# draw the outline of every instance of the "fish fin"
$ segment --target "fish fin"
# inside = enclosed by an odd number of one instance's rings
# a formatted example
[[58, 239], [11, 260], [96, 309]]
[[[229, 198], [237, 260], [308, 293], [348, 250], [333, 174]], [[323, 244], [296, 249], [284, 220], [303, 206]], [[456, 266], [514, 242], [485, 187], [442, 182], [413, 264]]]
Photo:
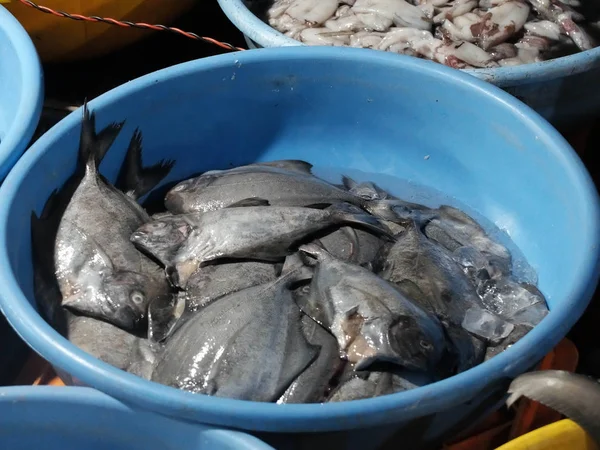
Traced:
[[345, 175], [343, 175], [342, 178], [342, 183], [345, 189], [350, 190], [358, 186], [358, 183], [356, 181], [349, 177]]
[[366, 212], [358, 212], [355, 206], [343, 203], [339, 203], [333, 205], [328, 208], [332, 215], [336, 217], [341, 222], [349, 224], [357, 225], [388, 239], [391, 241], [395, 241], [394, 237], [385, 226], [381, 224], [377, 218], [370, 215]]
[[316, 204], [312, 204], [304, 206], [305, 208], [318, 209], [325, 209], [332, 206], [332, 203], [314, 203]]
[[305, 161], [301, 160], [281, 160], [277, 161], [273, 161], [264, 163], [259, 163], [255, 164], [265, 166], [274, 167], [306, 174], [312, 175], [312, 169], [313, 165]]
[[139, 198], [148, 193], [166, 177], [172, 169], [175, 163], [173, 160], [163, 160], [154, 165], [144, 168], [142, 160], [142, 146], [143, 140], [141, 131], [137, 128], [132, 137], [115, 186], [135, 199]]
[[317, 244], [313, 242], [313, 243], [303, 245], [299, 247], [299, 251], [303, 254], [308, 255], [317, 260], [321, 261], [327, 258], [333, 258], [333, 256], [328, 252], [322, 246]]
[[83, 106], [83, 117], [80, 138], [78, 161], [77, 170], [81, 173], [85, 172], [86, 166], [95, 171], [112, 145], [122, 129], [125, 122], [113, 122], [103, 129], [98, 133], [96, 133], [96, 126], [95, 113], [89, 111], [86, 101]]
[[256, 197], [250, 197], [252, 198], [243, 199], [239, 201], [227, 206], [227, 208], [246, 207], [267, 206], [271, 206], [268, 200]]
[[454, 207], [447, 205], [442, 205], [437, 209], [442, 213], [450, 217], [451, 218], [463, 223], [471, 225], [477, 228], [477, 229], [481, 229], [480, 225], [471, 217], [464, 212]]

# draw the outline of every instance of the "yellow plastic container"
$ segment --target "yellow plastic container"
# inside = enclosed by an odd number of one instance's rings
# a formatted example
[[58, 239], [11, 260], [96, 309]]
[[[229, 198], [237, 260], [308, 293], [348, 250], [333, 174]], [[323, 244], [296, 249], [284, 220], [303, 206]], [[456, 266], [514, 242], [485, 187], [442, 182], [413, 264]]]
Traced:
[[[100, 23], [81, 22], [46, 14], [13, 0], [3, 5], [18, 19], [31, 36], [43, 62], [52, 62], [85, 59], [104, 55], [149, 35], [152, 31], [126, 28]], [[36, 0], [37, 4], [70, 13], [91, 16], [109, 17], [114, 19], [168, 25], [191, 7], [195, 0]]]
[[537, 429], [507, 443], [495, 450], [600, 450], [598, 446], [585, 431], [577, 424], [569, 419], [565, 419]]

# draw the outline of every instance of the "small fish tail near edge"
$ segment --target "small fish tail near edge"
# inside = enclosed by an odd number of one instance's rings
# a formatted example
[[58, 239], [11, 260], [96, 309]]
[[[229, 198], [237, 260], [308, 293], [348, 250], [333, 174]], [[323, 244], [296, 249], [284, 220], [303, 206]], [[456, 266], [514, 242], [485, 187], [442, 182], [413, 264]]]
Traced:
[[93, 170], [97, 168], [121, 131], [125, 122], [113, 122], [103, 129], [98, 133], [96, 133], [96, 126], [95, 113], [89, 110], [86, 102], [83, 106], [83, 115], [80, 139], [77, 170], [81, 172], [85, 171], [87, 167]]
[[141, 197], [149, 192], [161, 182], [170, 172], [174, 166], [175, 162], [171, 160], [162, 160], [156, 164], [148, 167], [143, 168], [142, 155], [143, 139], [141, 131], [137, 127], [132, 137], [124, 160], [115, 185], [119, 189], [136, 199]]

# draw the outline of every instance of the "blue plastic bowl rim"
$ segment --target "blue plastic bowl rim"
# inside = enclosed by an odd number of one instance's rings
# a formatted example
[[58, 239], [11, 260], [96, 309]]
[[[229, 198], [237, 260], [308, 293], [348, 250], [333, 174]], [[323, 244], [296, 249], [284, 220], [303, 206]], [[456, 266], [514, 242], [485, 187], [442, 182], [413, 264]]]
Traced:
[[[12, 271], [4, 270], [0, 273], [0, 308], [21, 338], [53, 365], [87, 384], [123, 401], [165, 414], [201, 421], [205, 423], [262, 431], [300, 432], [334, 431], [355, 427], [358, 421], [362, 428], [394, 422], [392, 411], [418, 409], [419, 415], [431, 414], [465, 401], [465, 386], [472, 391], [485, 389], [490, 377], [500, 374], [508, 375], [516, 368], [523, 371], [535, 363], [524, 357], [543, 344], [551, 330], [560, 329], [566, 334], [583, 312], [592, 295], [598, 279], [600, 264], [598, 253], [600, 221], [599, 199], [594, 184], [580, 159], [562, 136], [534, 111], [503, 91], [476, 78], [436, 63], [405, 56], [352, 48], [313, 47], [284, 47], [233, 53], [187, 62], [143, 76], [108, 92], [90, 102], [89, 107], [93, 110], [168, 79], [230, 66], [271, 62], [285, 66], [287, 60], [355, 61], [361, 64], [384, 65], [395, 70], [408, 70], [422, 73], [433, 82], [462, 86], [494, 101], [502, 108], [519, 117], [548, 148], [548, 153], [554, 156], [577, 185], [576, 189], [587, 205], [589, 221], [578, 230], [580, 237], [588, 243], [591, 251], [582, 256], [581, 265], [586, 268], [579, 276], [569, 297], [526, 336], [506, 351], [474, 368], [445, 380], [405, 392], [374, 398], [341, 403], [280, 405], [220, 398], [186, 392], [145, 380], [102, 362], [72, 344], [46, 323], [22, 292]], [[20, 185], [38, 158], [51, 149], [57, 137], [80, 125], [81, 108], [64, 119], [35, 143], [13, 169], [0, 189], [0, 267], [12, 267], [7, 251], [7, 223], [11, 205], [18, 200]], [[579, 308], [568, 307], [576, 302]]]
[[3, 167], [12, 158], [16, 161], [26, 147], [32, 137], [41, 116], [43, 100], [43, 73], [37, 52], [28, 34], [18, 21], [7, 9], [0, 5], [0, 25], [11, 38], [9, 44], [14, 48], [17, 55], [22, 77], [22, 91], [18, 108], [12, 125], [0, 143], [0, 171], [9, 171], [11, 167]]
[[[476, 69], [463, 69], [463, 71], [500, 87], [504, 87], [527, 83], [527, 84], [545, 81], [585, 72], [596, 66], [600, 63], [600, 46], [587, 51], [542, 62], [508, 67]], [[306, 46], [305, 44], [289, 37], [280, 32], [261, 20], [244, 4], [243, 0], [217, 0], [221, 8], [229, 19], [243, 34], [256, 43], [268, 42], [270, 47], [291, 46]]]
[[[111, 411], [120, 411], [128, 413], [137, 413], [134, 409], [114, 398], [94, 389], [86, 387], [64, 387], [58, 388], [54, 386], [9, 386], [0, 388], [0, 405], [8, 403], [10, 404], [22, 402], [27, 403], [41, 403], [54, 405], [59, 404], [78, 406], [92, 406], [102, 408]], [[189, 424], [189, 432], [208, 432], [213, 438], [235, 444], [239, 448], [258, 450], [274, 450], [273, 448], [251, 435], [232, 430], [197, 424]], [[172, 421], [172, 418], [163, 417], [166, 426], [168, 421]], [[3, 420], [0, 416], [0, 428]], [[205, 448], [200, 444], [197, 448]], [[158, 418], [163, 416], [153, 415]], [[94, 421], [92, 416], [89, 421]], [[43, 427], [44, 423], [38, 424]]]

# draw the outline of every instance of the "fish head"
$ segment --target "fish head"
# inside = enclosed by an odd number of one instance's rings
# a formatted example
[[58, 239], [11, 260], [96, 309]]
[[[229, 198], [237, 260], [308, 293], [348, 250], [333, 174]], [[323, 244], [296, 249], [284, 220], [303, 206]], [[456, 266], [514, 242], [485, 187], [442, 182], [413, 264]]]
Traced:
[[427, 322], [417, 320], [413, 317], [406, 316], [399, 319], [390, 329], [390, 342], [393, 348], [398, 355], [401, 362], [406, 369], [419, 371], [430, 372], [434, 370], [446, 350], [446, 344], [444, 335], [440, 325], [433, 320]]
[[151, 221], [143, 225], [131, 235], [130, 240], [137, 247], [156, 258], [164, 265], [169, 265], [174, 255], [178, 249], [186, 240], [192, 230], [192, 226], [187, 222], [183, 216], [170, 216], [157, 220]]
[[103, 288], [105, 294], [111, 301], [112, 308], [110, 312], [106, 312], [108, 321], [125, 330], [133, 330], [141, 328], [147, 323], [148, 309], [149, 303], [156, 297], [162, 294], [164, 290], [157, 281], [148, 275], [129, 271], [122, 271], [114, 274], [105, 281]]
[[193, 206], [196, 198], [201, 191], [207, 187], [217, 178], [216, 174], [205, 174], [201, 176], [183, 181], [174, 186], [165, 196], [165, 205], [167, 209], [173, 213], [178, 214], [189, 212], [192, 212]]

